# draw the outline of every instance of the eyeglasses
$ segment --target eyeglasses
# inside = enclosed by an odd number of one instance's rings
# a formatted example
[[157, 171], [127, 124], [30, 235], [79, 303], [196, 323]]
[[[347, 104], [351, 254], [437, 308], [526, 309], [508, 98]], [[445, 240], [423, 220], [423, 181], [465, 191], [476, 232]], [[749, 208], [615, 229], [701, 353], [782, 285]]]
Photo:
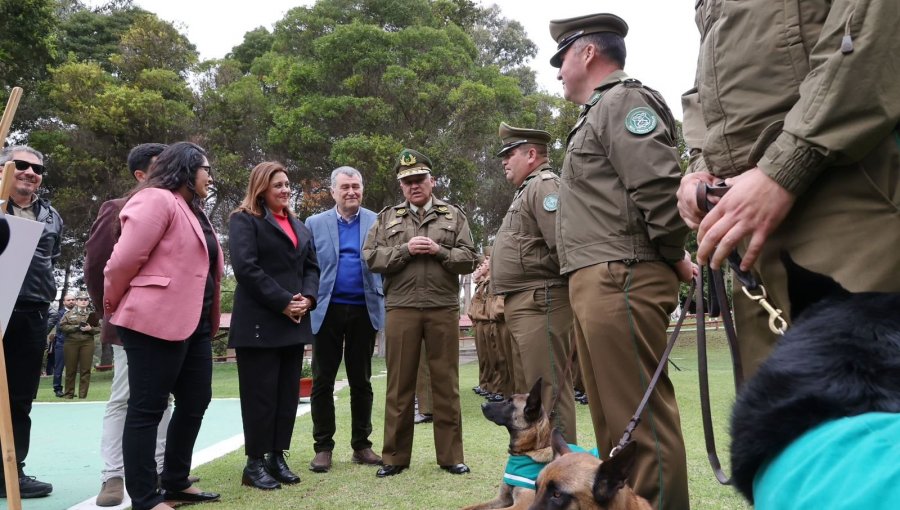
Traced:
[[21, 160], [12, 160], [15, 164], [15, 168], [20, 171], [24, 171], [28, 169], [28, 168], [32, 168], [33, 172], [38, 175], [43, 175], [45, 170], [45, 166], [40, 164], [32, 163], [27, 161]]

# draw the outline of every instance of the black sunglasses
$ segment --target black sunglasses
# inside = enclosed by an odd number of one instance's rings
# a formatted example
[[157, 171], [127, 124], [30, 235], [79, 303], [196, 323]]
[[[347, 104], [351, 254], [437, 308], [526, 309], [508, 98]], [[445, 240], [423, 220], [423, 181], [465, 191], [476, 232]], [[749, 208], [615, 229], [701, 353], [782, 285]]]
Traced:
[[27, 161], [19, 160], [12, 160], [15, 164], [15, 168], [20, 171], [27, 170], [29, 167], [32, 168], [33, 172], [38, 175], [43, 175], [45, 169], [44, 165], [39, 164], [31, 163]]

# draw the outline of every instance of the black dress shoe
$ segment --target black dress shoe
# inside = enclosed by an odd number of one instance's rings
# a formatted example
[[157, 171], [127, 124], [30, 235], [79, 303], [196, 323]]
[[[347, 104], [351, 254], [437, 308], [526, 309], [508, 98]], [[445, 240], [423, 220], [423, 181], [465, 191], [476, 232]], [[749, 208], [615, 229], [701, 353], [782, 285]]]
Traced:
[[387, 464], [379, 468], [375, 475], [380, 478], [397, 475], [410, 466], [406, 465], [391, 465]]
[[458, 474], [456, 475], [463, 474], [471, 472], [470, 471], [469, 467], [463, 463], [452, 465], [443, 465], [439, 467], [444, 470], [452, 474]]
[[266, 460], [266, 467], [269, 473], [277, 480], [282, 483], [289, 484], [295, 484], [300, 482], [300, 477], [291, 471], [285, 460], [285, 452], [281, 451], [275, 451], [267, 455]]
[[65, 395], [64, 394], [62, 390], [55, 390], [54, 392], [56, 397], [61, 398]]
[[169, 502], [196, 503], [201, 503], [205, 502], [216, 501], [220, 498], [220, 494], [211, 492], [190, 493], [182, 491], [171, 491], [163, 489], [161, 492], [165, 501]]
[[252, 487], [263, 490], [273, 490], [282, 488], [280, 483], [270, 475], [266, 468], [264, 459], [258, 458], [248, 458], [247, 463], [243, 471], [241, 485]]
[[491, 393], [485, 397], [488, 401], [493, 402], [501, 402], [506, 399], [505, 398], [502, 394], [496, 393]]

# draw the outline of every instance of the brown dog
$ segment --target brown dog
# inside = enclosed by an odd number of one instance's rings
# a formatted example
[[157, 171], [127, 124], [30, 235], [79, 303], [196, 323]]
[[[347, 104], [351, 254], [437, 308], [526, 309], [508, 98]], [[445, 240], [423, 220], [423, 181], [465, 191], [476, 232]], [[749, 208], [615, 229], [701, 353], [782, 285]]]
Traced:
[[614, 458], [603, 461], [587, 453], [572, 453], [561, 434], [554, 430], [552, 437], [552, 448], [556, 458], [541, 471], [537, 483], [537, 492], [530, 510], [652, 510], [648, 501], [637, 495], [627, 483], [627, 478], [633, 464], [636, 443], [628, 443]]
[[[528, 394], [515, 394], [505, 401], [482, 404], [482, 412], [489, 421], [507, 428], [510, 435], [509, 452], [513, 460], [533, 463], [542, 466], [553, 459], [551, 444], [551, 425], [548, 417], [543, 409], [541, 399], [542, 379], [538, 379]], [[484, 510], [493, 509], [526, 510], [534, 499], [533, 480], [529, 481], [527, 476], [520, 476], [506, 471], [497, 498], [487, 502], [466, 507], [462, 510]]]

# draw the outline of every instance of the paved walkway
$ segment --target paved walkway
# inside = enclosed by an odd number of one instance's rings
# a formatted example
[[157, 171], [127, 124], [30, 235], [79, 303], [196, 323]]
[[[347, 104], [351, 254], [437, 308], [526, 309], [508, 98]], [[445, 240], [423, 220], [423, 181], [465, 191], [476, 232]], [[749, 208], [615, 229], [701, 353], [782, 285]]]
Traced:
[[[26, 464], [26, 473], [53, 484], [54, 491], [49, 497], [22, 500], [23, 510], [68, 510], [125, 509], [131, 504], [128, 498], [119, 507], [98, 507], [93, 503], [101, 484], [100, 431], [106, 402], [69, 402], [65, 403], [35, 403], [31, 415], [33, 421], [31, 448]], [[243, 446], [244, 442], [239, 402], [237, 398], [213, 399], [205, 415], [193, 456], [193, 467], [209, 462]], [[310, 411], [308, 399], [302, 399], [296, 415], [300, 416]], [[346, 386], [346, 381], [337, 381], [335, 393]], [[0, 510], [7, 509], [6, 499], [0, 499]]]

